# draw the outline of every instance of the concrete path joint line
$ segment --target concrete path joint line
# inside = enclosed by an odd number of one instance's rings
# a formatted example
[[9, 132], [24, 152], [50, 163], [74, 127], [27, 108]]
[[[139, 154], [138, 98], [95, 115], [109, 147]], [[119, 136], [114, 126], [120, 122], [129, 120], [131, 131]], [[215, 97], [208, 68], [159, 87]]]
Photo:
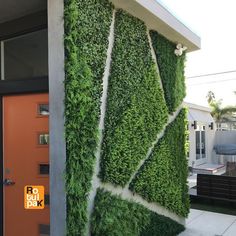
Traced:
[[[227, 232], [231, 226], [235, 223], [236, 223], [236, 218], [233, 223], [232, 221], [232, 224], [229, 225], [222, 234], [223, 236], [226, 232], [227, 234]], [[236, 231], [235, 234], [236, 236]]]
[[198, 215], [191, 220], [186, 223], [189, 224], [204, 214], [204, 212], [202, 212], [202, 213]]

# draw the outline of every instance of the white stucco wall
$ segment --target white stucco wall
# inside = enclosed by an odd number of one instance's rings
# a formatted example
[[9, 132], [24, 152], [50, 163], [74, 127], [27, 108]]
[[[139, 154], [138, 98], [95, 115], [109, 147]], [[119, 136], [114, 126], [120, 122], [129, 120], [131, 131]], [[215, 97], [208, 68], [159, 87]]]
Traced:
[[[215, 130], [212, 130], [209, 128], [207, 123], [204, 123], [202, 124], [206, 126], [206, 163], [210, 163], [214, 161], [213, 154], [214, 141], [215, 137]], [[197, 165], [196, 160], [196, 142], [195, 131], [193, 127], [191, 127], [191, 122], [189, 122], [189, 149], [190, 147], [189, 154], [189, 166], [193, 166], [192, 165], [193, 160]]]

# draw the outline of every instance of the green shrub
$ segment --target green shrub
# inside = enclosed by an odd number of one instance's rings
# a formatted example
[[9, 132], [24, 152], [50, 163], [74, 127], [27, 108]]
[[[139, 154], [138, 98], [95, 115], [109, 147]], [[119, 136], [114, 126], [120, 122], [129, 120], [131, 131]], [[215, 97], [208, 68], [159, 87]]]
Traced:
[[189, 211], [189, 204], [188, 189], [186, 181], [188, 172], [187, 167], [186, 150], [185, 146], [186, 140], [186, 113], [185, 109], [182, 109], [176, 119], [167, 127], [164, 135], [155, 147], [149, 159], [146, 161], [133, 181], [130, 185], [131, 190], [139, 194], [149, 201], [158, 203], [179, 215], [186, 217]]
[[67, 158], [66, 165], [66, 180], [67, 202], [67, 235], [72, 236], [83, 235], [87, 218], [87, 199], [91, 186], [91, 180], [93, 173], [93, 167], [95, 158], [94, 154], [97, 146], [97, 130], [99, 119], [100, 97], [102, 86], [101, 87], [103, 73], [105, 65], [109, 31], [112, 17], [112, 7], [108, 1], [104, 0], [96, 1], [90, 0], [86, 1], [78, 0], [65, 0], [64, 23], [65, 21], [65, 124], [65, 131]]
[[183, 226], [168, 218], [157, 214], [148, 210], [142, 206], [136, 203], [122, 200], [119, 196], [113, 196], [109, 193], [99, 189], [95, 201], [95, 207], [92, 218], [92, 235], [95, 236], [172, 236], [177, 235], [184, 230]]
[[147, 29], [143, 22], [120, 10], [116, 13], [115, 30], [115, 39], [112, 57], [111, 73], [109, 79], [107, 110], [105, 121], [105, 127], [104, 138], [102, 148], [101, 177], [103, 181], [123, 186], [125, 185], [141, 160], [146, 156], [148, 149], [152, 144], [156, 137], [167, 121], [167, 108], [164, 100], [164, 96], [160, 86], [159, 78], [152, 58], [147, 35]]
[[170, 113], [174, 112], [178, 106], [182, 103], [183, 99], [186, 95], [184, 71], [185, 55], [184, 52], [182, 56], [178, 57], [174, 54], [174, 50], [176, 49], [176, 45], [168, 40], [163, 36], [152, 30], [150, 33], [154, 50], [156, 54], [158, 64], [161, 78], [165, 95], [165, 99]]

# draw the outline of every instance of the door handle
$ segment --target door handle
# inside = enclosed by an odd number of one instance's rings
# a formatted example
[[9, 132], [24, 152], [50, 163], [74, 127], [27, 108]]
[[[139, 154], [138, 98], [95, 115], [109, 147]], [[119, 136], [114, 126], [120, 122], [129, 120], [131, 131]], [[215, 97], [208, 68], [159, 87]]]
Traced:
[[8, 186], [15, 185], [15, 182], [10, 179], [7, 179], [7, 178], [3, 181], [3, 185]]

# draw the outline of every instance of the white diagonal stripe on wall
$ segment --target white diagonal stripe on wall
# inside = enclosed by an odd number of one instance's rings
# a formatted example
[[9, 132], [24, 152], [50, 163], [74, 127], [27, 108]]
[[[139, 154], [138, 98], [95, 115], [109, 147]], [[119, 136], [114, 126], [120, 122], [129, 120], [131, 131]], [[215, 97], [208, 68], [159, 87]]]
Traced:
[[[97, 149], [95, 154], [96, 158], [92, 180], [92, 185], [91, 190], [89, 194], [88, 201], [87, 216], [88, 214], [88, 222], [86, 230], [86, 235], [91, 235], [91, 220], [92, 214], [94, 207], [94, 203], [96, 194], [99, 187], [109, 192], [113, 195], [119, 195], [121, 199], [133, 202], [138, 203], [151, 211], [164, 216], [168, 217], [173, 220], [181, 224], [185, 225], [185, 219], [172, 212], [159, 204], [158, 203], [150, 202], [144, 199], [140, 195], [136, 194], [129, 190], [129, 185], [136, 175], [141, 167], [150, 156], [152, 152], [154, 147], [157, 143], [163, 136], [165, 132], [166, 128], [170, 123], [174, 121], [183, 107], [182, 103], [178, 108], [177, 111], [172, 115], [169, 116], [167, 124], [166, 123], [161, 132], [157, 135], [156, 139], [152, 144], [143, 160], [141, 160], [136, 170], [132, 175], [128, 183], [124, 188], [108, 183], [102, 183], [98, 176], [100, 169], [101, 150], [102, 146], [104, 125], [106, 111], [106, 107], [108, 91], [108, 87], [110, 71], [112, 56], [112, 51], [114, 44], [114, 39], [115, 21], [116, 9], [113, 12], [111, 27], [110, 25], [109, 42], [107, 52], [107, 56], [103, 79], [103, 94], [102, 92], [100, 111], [101, 113], [99, 123], [99, 132]], [[159, 74], [159, 68], [157, 62], [156, 56], [153, 48], [151, 38], [148, 29], [147, 34], [153, 60], [156, 66], [156, 70], [158, 74]], [[159, 78], [160, 86], [163, 92], [163, 96], [164, 98], [164, 93], [161, 79], [159, 75]]]
[[94, 170], [92, 180], [92, 185], [88, 200], [88, 222], [86, 231], [86, 235], [91, 235], [91, 218], [94, 206], [94, 202], [97, 191], [97, 189], [99, 186], [100, 181], [98, 177], [98, 175], [100, 171], [100, 166], [101, 150], [103, 137], [104, 123], [106, 110], [106, 106], [108, 89], [108, 78], [109, 78], [112, 56], [112, 51], [114, 43], [114, 34], [115, 16], [116, 10], [113, 10], [112, 22], [110, 27], [109, 42], [107, 52], [107, 56], [105, 69], [103, 77], [103, 91], [101, 99], [100, 113], [99, 128], [98, 144], [97, 149], [95, 154], [96, 160], [94, 167]]
[[[138, 203], [151, 211], [156, 213], [167, 217], [183, 225], [185, 225], [185, 218], [178, 215], [155, 202], [149, 202], [143, 198], [143, 197], [136, 193], [133, 193], [128, 187], [128, 183], [124, 188], [108, 183], [102, 183], [100, 179], [98, 177], [97, 179], [98, 183], [97, 181], [98, 187], [99, 187], [107, 191], [113, 195], [118, 196], [122, 199], [131, 202]], [[167, 126], [174, 121], [183, 107], [185, 105], [181, 104], [173, 115], [169, 117], [167, 124], [166, 124], [161, 133], [158, 134], [157, 138], [148, 152], [146, 158], [141, 161], [135, 173], [131, 177], [129, 182], [131, 182], [134, 177], [144, 163], [149, 157], [155, 145], [160, 139], [164, 134]]]
[[149, 43], [149, 45], [151, 52], [152, 58], [155, 64], [156, 69], [157, 73], [159, 76], [159, 81], [161, 88], [163, 92], [163, 96], [165, 100], [164, 92], [163, 87], [163, 86], [160, 74], [160, 72], [156, 56], [152, 43], [152, 40], [149, 33], [150, 30], [147, 28], [147, 35]]
[[149, 149], [145, 158], [141, 160], [139, 164], [136, 169], [132, 175], [130, 179], [126, 185], [125, 187], [127, 190], [129, 186], [132, 181], [135, 177], [137, 173], [138, 173], [140, 169], [146, 161], [150, 156], [155, 146], [158, 142], [163, 136], [168, 125], [174, 121], [183, 107], [183, 104], [181, 104], [178, 108], [177, 110], [173, 115], [169, 116], [168, 121], [165, 125], [160, 133], [158, 133], [158, 134], [155, 141], [153, 142], [151, 147]]
[[164, 207], [157, 203], [151, 202], [149, 202], [143, 199], [140, 195], [136, 194], [133, 193], [133, 192], [126, 188], [122, 188], [118, 186], [115, 186], [111, 184], [107, 183], [100, 183], [100, 188], [101, 188], [107, 191], [113, 195], [119, 196], [121, 199], [126, 200], [130, 202], [138, 203], [151, 211], [164, 216], [168, 217], [173, 220], [183, 225], [185, 225], [185, 221], [184, 217], [181, 217], [174, 213], [170, 211]]

